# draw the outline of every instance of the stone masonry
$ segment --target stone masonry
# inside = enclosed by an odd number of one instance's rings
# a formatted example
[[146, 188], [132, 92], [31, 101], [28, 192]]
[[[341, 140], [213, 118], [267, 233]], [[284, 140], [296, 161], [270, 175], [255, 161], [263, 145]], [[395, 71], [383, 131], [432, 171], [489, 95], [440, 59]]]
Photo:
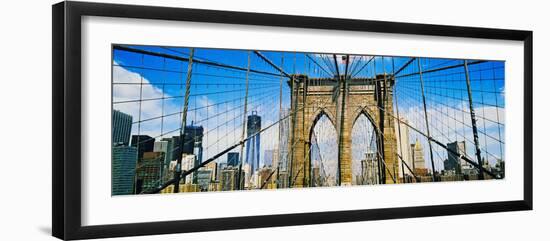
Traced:
[[[341, 185], [351, 185], [352, 181], [352, 142], [351, 138], [353, 125], [360, 115], [365, 115], [373, 124], [378, 136], [383, 139], [384, 159], [382, 163], [386, 163], [385, 178], [385, 183], [394, 183], [393, 178], [398, 179], [397, 144], [394, 123], [391, 115], [393, 106], [392, 101], [392, 89], [393, 81], [390, 76], [378, 75], [376, 79], [372, 78], [348, 79], [344, 81], [343, 76], [333, 78], [311, 79], [303, 75], [293, 75], [294, 81], [289, 81], [291, 92], [291, 114], [296, 110], [296, 115], [291, 115], [291, 132], [289, 136], [289, 142], [291, 153], [291, 171], [290, 182], [292, 187], [306, 187], [311, 185], [309, 148], [313, 130], [318, 119], [324, 115], [328, 117], [334, 126], [339, 138], [339, 174]], [[383, 108], [390, 113], [384, 113], [384, 134], [380, 135], [380, 109], [377, 104], [376, 80], [380, 83], [380, 91], [382, 98]], [[344, 95], [344, 107], [342, 110], [342, 95]], [[384, 97], [384, 86], [388, 87]], [[380, 140], [377, 140], [377, 146], [379, 146]]]

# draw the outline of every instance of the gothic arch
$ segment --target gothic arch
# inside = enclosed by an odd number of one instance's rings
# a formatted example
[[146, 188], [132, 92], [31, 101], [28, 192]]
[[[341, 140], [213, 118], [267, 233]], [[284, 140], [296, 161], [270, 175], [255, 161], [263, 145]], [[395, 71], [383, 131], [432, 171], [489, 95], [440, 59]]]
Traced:
[[336, 120], [334, 114], [333, 116], [332, 112], [325, 108], [319, 108], [312, 116], [312, 118], [310, 122], [308, 122], [312, 124], [308, 127], [309, 131], [308, 139], [310, 139], [314, 128], [317, 123], [323, 116], [327, 116], [327, 117], [330, 121], [332, 125], [335, 130], [339, 130], [335, 127], [337, 127], [335, 120]]
[[[317, 127], [319, 120], [325, 117], [330, 121], [331, 125], [330, 129], [334, 131], [335, 135], [335, 147], [337, 152], [337, 143], [338, 145], [337, 139], [338, 131], [335, 120], [330, 115], [324, 108], [320, 110], [315, 113], [314, 118], [310, 123], [312, 124], [309, 127], [309, 133], [307, 137], [307, 144], [308, 142], [307, 149], [308, 149], [307, 168], [308, 171], [306, 180], [308, 181], [307, 186], [318, 186], [313, 184], [317, 183], [315, 182], [313, 174], [313, 162], [311, 150], [312, 146], [315, 128]], [[335, 160], [323, 160], [321, 165], [326, 165], [325, 161], [334, 161], [338, 164], [338, 154]], [[338, 166], [335, 173], [334, 172], [335, 177], [335, 181], [338, 182], [339, 176], [338, 170]], [[322, 155], [322, 151], [319, 149], [319, 155]], [[322, 170], [318, 170], [321, 172]]]
[[370, 113], [372, 111], [367, 108], [369, 107], [358, 107], [353, 113], [351, 127], [355, 126], [355, 124], [357, 120], [361, 115], [365, 115], [367, 118], [372, 124], [376, 132], [377, 135], [379, 131], [379, 128], [377, 124], [378, 117], [375, 113], [374, 115]]
[[[368, 112], [366, 108], [359, 107], [353, 115], [355, 117], [352, 119], [350, 131], [351, 141], [351, 163], [352, 185], [358, 184], [359, 185], [378, 183], [378, 162], [371, 162], [377, 157], [379, 149], [378, 150], [380, 144], [379, 133], [375, 120]], [[361, 123], [358, 123], [358, 120], [363, 117], [366, 119], [366, 129], [357, 129]], [[365, 154], [370, 150], [376, 152], [376, 157], [371, 156], [370, 158]], [[364, 155], [357, 156], [357, 151]], [[366, 134], [366, 140], [361, 134]], [[369, 140], [374, 142], [369, 144]], [[361, 131], [366, 131], [365, 133], [361, 133]]]

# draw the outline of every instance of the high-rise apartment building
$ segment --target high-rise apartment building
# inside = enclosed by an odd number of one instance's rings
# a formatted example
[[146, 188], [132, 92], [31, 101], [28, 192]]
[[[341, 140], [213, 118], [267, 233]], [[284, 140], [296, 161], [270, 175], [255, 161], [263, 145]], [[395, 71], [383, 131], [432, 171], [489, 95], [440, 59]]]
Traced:
[[137, 148], [138, 152], [138, 157], [139, 159], [143, 158], [143, 154], [146, 152], [153, 152], [155, 139], [150, 136], [146, 135], [132, 135], [131, 138], [131, 146], [133, 146]]
[[111, 170], [112, 184], [111, 195], [126, 195], [134, 193], [134, 178], [136, 173], [137, 153], [137, 148], [123, 145], [121, 145], [112, 147], [112, 163]]
[[128, 145], [130, 140], [131, 131], [132, 125], [132, 116], [117, 110], [113, 110], [112, 115], [112, 145]]
[[136, 193], [140, 193], [143, 191], [147, 191], [159, 186], [162, 181], [161, 172], [164, 159], [164, 153], [160, 152], [144, 152], [143, 157], [138, 163], [136, 179]]

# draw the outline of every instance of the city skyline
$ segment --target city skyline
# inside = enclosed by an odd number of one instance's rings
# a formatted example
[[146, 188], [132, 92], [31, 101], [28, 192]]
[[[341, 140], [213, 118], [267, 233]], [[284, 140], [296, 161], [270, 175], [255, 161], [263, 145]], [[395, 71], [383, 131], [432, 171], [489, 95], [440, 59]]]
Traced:
[[[209, 190], [206, 179], [210, 178], [210, 183], [220, 182], [223, 170], [227, 169], [226, 180], [232, 180], [228, 152], [237, 160], [239, 170], [245, 171], [240, 184], [248, 188], [279, 188], [284, 179], [285, 184], [312, 185], [308, 176], [321, 176], [334, 183], [369, 184], [372, 172], [364, 170], [373, 159], [387, 170], [376, 172], [377, 182], [407, 182], [416, 172], [428, 176], [455, 175], [464, 168], [472, 169], [471, 175], [480, 175], [476, 165], [461, 165], [460, 169], [449, 168], [457, 159], [483, 162], [488, 171], [504, 166], [504, 87], [503, 62], [443, 59], [417, 59], [418, 67], [410, 64], [417, 58], [403, 57], [323, 54], [211, 49], [174, 48], [147, 46], [123, 46], [113, 51], [113, 149], [125, 146], [136, 148], [136, 163], [146, 162], [149, 172], [158, 172], [158, 181], [144, 185], [150, 189], [172, 179], [178, 163], [179, 146], [183, 147], [182, 154], [193, 155], [194, 162], [186, 167], [190, 169], [214, 158], [215, 167], [201, 167], [192, 174], [191, 182], [201, 186], [190, 190]], [[293, 118], [301, 115], [292, 100], [300, 100], [303, 89], [295, 89], [290, 81], [306, 85], [306, 80], [312, 92], [332, 82], [330, 72], [343, 73], [350, 70], [348, 93], [333, 92], [333, 104], [340, 107], [340, 96], [352, 95], [352, 91], [377, 91], [370, 79], [391, 81], [392, 89], [379, 97], [391, 98], [392, 102], [383, 102], [383, 108], [391, 108], [390, 114], [385, 113], [384, 125], [390, 126], [393, 143], [379, 134], [377, 118], [372, 109], [368, 109], [350, 124], [349, 160], [350, 176], [340, 176], [343, 167], [339, 163], [341, 150], [339, 133], [340, 113], [323, 112], [313, 121], [309, 134]], [[412, 93], [421, 89], [416, 76], [424, 68], [428, 70], [424, 75], [424, 100]], [[470, 99], [468, 104], [465, 81], [461, 63], [468, 67]], [[301, 169], [294, 169], [297, 151], [302, 153], [305, 164]], [[312, 137], [298, 145], [289, 140], [299, 141], [297, 130]], [[472, 134], [471, 113], [476, 113], [477, 141]], [[183, 104], [188, 95], [186, 125], [181, 124]], [[436, 145], [425, 136], [426, 129], [431, 129], [431, 136], [443, 145]], [[136, 168], [135, 177], [150, 178], [150, 173], [143, 174]], [[184, 144], [180, 145], [179, 133], [185, 127]], [[195, 59], [196, 63], [191, 65], [192, 72], [188, 72], [189, 62], [180, 59]], [[246, 141], [220, 156], [228, 148], [242, 140]], [[315, 107], [305, 106], [303, 114], [315, 111]], [[401, 75], [395, 75], [396, 66], [404, 66]], [[189, 92], [185, 93], [185, 78], [190, 79]], [[452, 143], [463, 143], [461, 148], [454, 148]], [[374, 154], [388, 159], [368, 158]], [[160, 159], [158, 168], [150, 165]], [[319, 107], [328, 104], [317, 101]], [[121, 141], [121, 134], [128, 141]], [[113, 150], [113, 169], [115, 161]]]

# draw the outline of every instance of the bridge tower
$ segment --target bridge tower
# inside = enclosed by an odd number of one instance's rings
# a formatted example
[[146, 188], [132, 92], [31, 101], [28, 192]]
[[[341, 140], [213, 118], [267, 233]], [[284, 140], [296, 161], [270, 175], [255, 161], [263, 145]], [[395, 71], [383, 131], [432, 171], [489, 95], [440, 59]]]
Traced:
[[375, 128], [380, 171], [380, 183], [392, 183], [399, 182], [398, 174], [397, 143], [392, 110], [393, 106], [392, 101], [393, 97], [392, 87], [394, 83], [394, 76], [381, 74], [373, 78], [354, 78], [339, 76], [332, 78], [310, 78], [306, 75], [293, 75], [289, 82], [291, 94], [291, 107], [289, 145], [291, 156], [291, 173], [289, 182], [291, 187], [306, 187], [311, 185], [311, 164], [309, 154], [313, 129], [321, 116], [326, 115], [334, 126], [338, 136], [338, 172], [340, 185], [352, 185], [352, 129], [357, 119], [364, 114], [371, 122]]

